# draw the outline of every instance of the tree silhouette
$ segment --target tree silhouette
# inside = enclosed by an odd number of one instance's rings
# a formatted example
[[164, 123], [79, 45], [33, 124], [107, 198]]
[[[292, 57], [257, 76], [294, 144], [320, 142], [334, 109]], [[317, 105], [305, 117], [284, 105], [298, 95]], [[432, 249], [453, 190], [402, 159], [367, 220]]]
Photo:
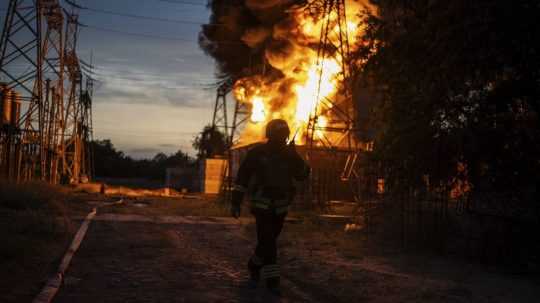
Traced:
[[218, 156], [223, 156], [227, 148], [227, 142], [225, 135], [210, 125], [206, 125], [200, 135], [196, 136], [193, 142], [193, 146], [198, 152], [198, 158], [206, 158]]

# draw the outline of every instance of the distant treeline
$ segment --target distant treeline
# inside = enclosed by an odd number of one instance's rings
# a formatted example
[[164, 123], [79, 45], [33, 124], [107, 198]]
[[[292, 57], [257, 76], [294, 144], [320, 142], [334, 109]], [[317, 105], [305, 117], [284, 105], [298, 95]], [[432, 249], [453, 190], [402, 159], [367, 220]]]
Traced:
[[168, 155], [161, 153], [156, 154], [152, 159], [134, 159], [115, 148], [111, 140], [97, 140], [92, 142], [92, 146], [94, 155], [94, 160], [95, 176], [100, 177], [125, 178], [143, 178], [157, 180], [164, 180], [166, 168], [173, 167], [187, 167], [196, 165], [196, 161], [188, 155], [180, 150], [174, 154]]

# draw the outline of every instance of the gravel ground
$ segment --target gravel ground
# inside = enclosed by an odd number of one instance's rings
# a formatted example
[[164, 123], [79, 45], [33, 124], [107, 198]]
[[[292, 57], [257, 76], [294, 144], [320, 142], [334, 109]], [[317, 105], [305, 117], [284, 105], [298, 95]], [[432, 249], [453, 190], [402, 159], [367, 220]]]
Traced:
[[253, 247], [254, 229], [252, 223], [236, 223], [227, 220], [215, 223], [207, 218], [199, 222], [193, 218], [182, 223], [131, 222], [120, 213], [117, 218], [111, 217], [93, 222], [81, 247], [75, 257], [55, 302], [330, 302], [334, 303], [345, 302], [537, 302], [540, 297], [539, 283], [535, 279], [501, 275], [467, 265], [457, 265], [446, 260], [432, 259], [428, 262], [420, 257], [410, 258], [400, 256], [386, 257], [368, 256], [345, 252], [338, 237], [339, 233], [312, 228], [301, 223], [287, 223], [280, 241], [280, 261], [283, 273], [283, 296], [276, 297], [268, 293], [262, 286], [254, 287], [249, 285], [245, 265]]

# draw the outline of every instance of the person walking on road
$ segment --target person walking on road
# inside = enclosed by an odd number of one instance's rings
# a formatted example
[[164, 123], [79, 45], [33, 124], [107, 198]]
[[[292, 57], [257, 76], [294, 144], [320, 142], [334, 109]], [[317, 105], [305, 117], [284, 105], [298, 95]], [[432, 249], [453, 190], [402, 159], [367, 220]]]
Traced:
[[257, 242], [254, 254], [249, 258], [248, 269], [252, 280], [258, 282], [261, 278], [265, 282], [268, 289], [274, 293], [279, 294], [280, 272], [277, 262], [277, 239], [282, 229], [286, 215], [295, 193], [294, 180], [302, 181], [308, 178], [310, 171], [309, 167], [297, 152], [294, 143], [294, 139], [287, 145], [290, 130], [285, 120], [276, 119], [269, 122], [266, 127], [267, 142], [250, 150], [241, 164], [238, 172], [232, 194], [231, 213], [236, 218], [240, 217], [241, 205], [246, 192], [249, 196], [251, 211], [256, 220]]

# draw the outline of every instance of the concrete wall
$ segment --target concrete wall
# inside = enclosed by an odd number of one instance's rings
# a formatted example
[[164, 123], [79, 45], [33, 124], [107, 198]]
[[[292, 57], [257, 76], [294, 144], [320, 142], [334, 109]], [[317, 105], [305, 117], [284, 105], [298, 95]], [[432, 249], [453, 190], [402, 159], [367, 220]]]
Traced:
[[222, 158], [208, 158], [200, 161], [202, 161], [200, 168], [201, 170], [200, 174], [201, 180], [201, 192], [208, 194], [218, 194], [220, 191], [223, 177], [226, 172], [227, 166], [227, 160]]

